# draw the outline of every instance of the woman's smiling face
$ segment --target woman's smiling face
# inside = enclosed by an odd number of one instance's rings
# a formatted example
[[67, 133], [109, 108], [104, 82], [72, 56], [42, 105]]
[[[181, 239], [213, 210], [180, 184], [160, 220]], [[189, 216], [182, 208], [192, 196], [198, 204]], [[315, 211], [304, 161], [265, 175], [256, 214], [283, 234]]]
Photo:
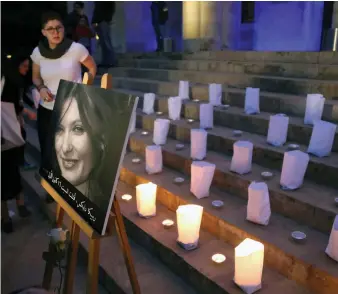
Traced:
[[57, 160], [61, 170], [61, 175], [75, 187], [80, 185], [86, 182], [93, 167], [92, 158], [92, 148], [90, 139], [84, 127], [80, 117], [77, 100], [73, 98], [69, 98], [65, 102], [62, 109], [61, 118], [55, 137], [55, 147]]

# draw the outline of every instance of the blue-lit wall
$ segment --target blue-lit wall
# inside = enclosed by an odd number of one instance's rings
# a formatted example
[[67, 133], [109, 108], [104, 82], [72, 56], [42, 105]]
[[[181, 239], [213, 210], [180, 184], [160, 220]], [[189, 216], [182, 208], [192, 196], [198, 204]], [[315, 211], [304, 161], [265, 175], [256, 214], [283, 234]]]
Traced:
[[322, 22], [324, 2], [312, 2], [308, 1], [302, 2], [297, 1], [293, 2], [274, 2], [270, 1], [264, 2], [256, 1], [255, 6], [255, 17], [253, 50], [262, 51], [319, 51], [320, 49]]
[[[151, 18], [150, 1], [124, 1], [125, 27], [126, 27], [125, 32], [126, 48], [128, 52], [147, 52], [156, 50], [156, 40], [154, 31], [152, 25]], [[181, 48], [182, 38], [182, 2], [174, 1], [176, 2], [167, 2], [169, 13], [169, 19], [165, 27], [165, 37], [172, 37], [177, 51]]]

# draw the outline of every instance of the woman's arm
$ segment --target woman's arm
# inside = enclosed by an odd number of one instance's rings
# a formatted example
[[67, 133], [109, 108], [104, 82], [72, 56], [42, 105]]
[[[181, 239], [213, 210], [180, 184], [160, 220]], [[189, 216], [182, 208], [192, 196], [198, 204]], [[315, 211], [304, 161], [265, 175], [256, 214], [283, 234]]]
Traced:
[[92, 56], [90, 55], [88, 55], [88, 56], [82, 63], [88, 70], [90, 74], [91, 74], [94, 79], [97, 71], [97, 67], [95, 62]]
[[43, 85], [43, 81], [40, 74], [40, 66], [33, 62], [32, 67], [32, 80], [34, 85], [38, 88], [42, 86]]

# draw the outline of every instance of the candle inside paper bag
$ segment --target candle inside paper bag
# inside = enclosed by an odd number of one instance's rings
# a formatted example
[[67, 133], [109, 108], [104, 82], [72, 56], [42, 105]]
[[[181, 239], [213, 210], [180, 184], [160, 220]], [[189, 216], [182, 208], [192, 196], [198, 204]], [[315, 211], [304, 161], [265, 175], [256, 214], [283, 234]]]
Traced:
[[154, 113], [155, 93], [146, 93], [144, 94], [143, 105], [143, 112], [147, 114], [151, 114]]
[[304, 119], [304, 124], [314, 124], [316, 121], [321, 120], [324, 107], [325, 99], [322, 94], [308, 94], [307, 96], [306, 103], [306, 107]]
[[154, 127], [153, 140], [154, 144], [159, 145], [163, 145], [166, 143], [167, 137], [169, 130], [170, 124], [170, 120], [166, 119], [163, 119], [157, 118], [154, 123]]
[[288, 129], [289, 119], [287, 116], [275, 115], [271, 116], [270, 117], [269, 126], [267, 138], [267, 142], [272, 145], [275, 146], [281, 146], [286, 142], [287, 138]]
[[168, 110], [169, 118], [173, 120], [178, 120], [180, 119], [182, 104], [182, 99], [179, 97], [170, 97], [168, 100]]
[[151, 146], [147, 146], [146, 149], [146, 170], [148, 174], [153, 174], [160, 173], [162, 170], [162, 151], [161, 146], [153, 145]]
[[230, 168], [230, 170], [239, 174], [245, 174], [251, 172], [252, 165], [252, 161], [253, 145], [251, 142], [247, 141], [238, 141], [234, 143], [233, 148], [234, 150]]
[[199, 199], [209, 196], [209, 192], [215, 170], [216, 165], [208, 162], [200, 161], [194, 161], [191, 165], [191, 185], [190, 189], [193, 194]]
[[189, 81], [180, 81], [179, 84], [179, 91], [178, 96], [182, 99], [189, 99]]
[[245, 105], [244, 109], [246, 114], [255, 114], [260, 113], [260, 100], [259, 102], [260, 96], [260, 90], [259, 88], [255, 88], [247, 87], [246, 90], [245, 101]]
[[264, 256], [264, 245], [261, 243], [248, 238], [247, 238], [235, 248], [235, 270], [234, 281], [245, 293], [250, 294], [255, 292], [261, 288], [262, 274], [263, 270]]
[[211, 83], [210, 85], [209, 83], [209, 103], [213, 105], [214, 106], [218, 106], [222, 104], [222, 85], [220, 84]]
[[248, 188], [248, 193], [247, 216], [247, 220], [259, 224], [264, 225], [268, 225], [271, 214], [270, 204], [269, 197], [269, 193], [267, 184], [263, 182], [252, 182]]
[[203, 207], [198, 205], [180, 205], [176, 211], [177, 220], [178, 236], [177, 240], [185, 249], [190, 250], [195, 249], [198, 244], [200, 228], [202, 217], [203, 211]]
[[141, 184], [136, 186], [136, 196], [137, 208], [138, 214], [142, 217], [148, 218], [156, 215], [156, 201], [157, 185], [156, 185], [152, 183], [147, 183], [145, 184]]
[[332, 123], [320, 120], [319, 120], [314, 123], [314, 125], [308, 149], [308, 153], [314, 154], [315, 155], [319, 157], [329, 156], [331, 152], [336, 132], [337, 125]]
[[129, 129], [129, 133], [134, 133], [136, 129], [136, 109], [135, 109], [132, 114], [131, 117]]
[[329, 256], [333, 259], [338, 262], [338, 215], [336, 215], [332, 228], [330, 236], [328, 245], [325, 251], [328, 256]]
[[200, 112], [199, 116], [200, 120], [200, 128], [203, 129], [212, 129], [213, 127], [213, 119], [214, 121], [213, 112], [213, 105], [211, 104], [201, 104], [200, 107]]
[[280, 183], [281, 186], [287, 189], [292, 190], [299, 188], [303, 183], [304, 177], [309, 161], [309, 155], [303, 152], [298, 150], [286, 152], [284, 154]]
[[207, 145], [207, 131], [206, 131], [202, 129], [191, 129], [191, 158], [194, 160], [202, 160], [206, 157]]

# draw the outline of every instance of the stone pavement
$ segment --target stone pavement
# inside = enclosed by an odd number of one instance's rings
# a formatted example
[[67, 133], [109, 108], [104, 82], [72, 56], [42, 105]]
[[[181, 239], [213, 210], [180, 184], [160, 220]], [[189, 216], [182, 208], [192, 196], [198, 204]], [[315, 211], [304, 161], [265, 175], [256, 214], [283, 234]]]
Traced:
[[[7, 294], [12, 291], [25, 287], [41, 284], [43, 276], [45, 262], [42, 259], [42, 252], [48, 248], [48, 243], [49, 239], [46, 235], [50, 228], [50, 223], [42, 214], [35, 203], [29, 198], [27, 202], [32, 213], [31, 217], [27, 219], [20, 219], [17, 214], [14, 201], [9, 204], [10, 209], [14, 214], [13, 219], [15, 232], [9, 235], [2, 233], [1, 236], [1, 294]], [[76, 274], [74, 289], [74, 294], [81, 294], [85, 293], [86, 274], [86, 267], [79, 263]], [[53, 289], [59, 285], [60, 279], [60, 273], [55, 269], [52, 284]], [[100, 287], [98, 293], [103, 294], [109, 293]]]

